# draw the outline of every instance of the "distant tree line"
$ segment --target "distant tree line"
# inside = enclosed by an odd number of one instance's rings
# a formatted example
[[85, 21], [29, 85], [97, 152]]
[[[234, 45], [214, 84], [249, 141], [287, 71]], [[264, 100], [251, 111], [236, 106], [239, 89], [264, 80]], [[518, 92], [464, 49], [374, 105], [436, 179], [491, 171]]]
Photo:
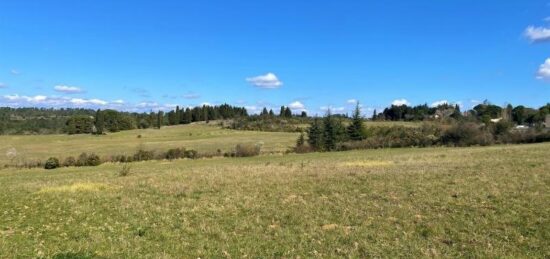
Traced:
[[518, 125], [535, 125], [545, 122], [546, 116], [550, 114], [550, 103], [547, 104], [537, 109], [530, 108], [522, 105], [517, 106], [509, 105], [502, 107], [492, 104], [486, 100], [482, 103], [475, 106], [472, 110], [462, 113], [458, 105], [444, 104], [434, 107], [430, 107], [426, 104], [414, 106], [402, 105], [393, 105], [385, 109], [380, 113], [374, 112], [371, 120], [404, 121], [419, 121], [450, 118], [458, 120], [463, 119], [474, 119], [486, 123], [493, 119], [497, 119], [501, 118], [512, 122]]

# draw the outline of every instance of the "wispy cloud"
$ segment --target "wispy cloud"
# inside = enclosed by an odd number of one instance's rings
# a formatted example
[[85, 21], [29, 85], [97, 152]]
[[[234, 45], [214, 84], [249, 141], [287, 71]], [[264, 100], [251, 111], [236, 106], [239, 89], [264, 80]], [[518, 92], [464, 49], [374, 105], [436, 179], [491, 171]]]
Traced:
[[269, 89], [275, 89], [281, 87], [283, 84], [283, 82], [279, 80], [277, 76], [273, 73], [266, 73], [268, 74], [247, 78], [246, 77], [246, 81], [250, 83], [252, 85], [260, 88]]
[[396, 106], [409, 105], [410, 105], [410, 102], [405, 99], [398, 99], [394, 100], [391, 104]]
[[14, 75], [18, 75], [22, 73], [20, 71], [15, 69], [11, 69], [10, 72], [10, 74]]
[[447, 100], [441, 100], [433, 102], [430, 106], [433, 107], [435, 107], [446, 104], [450, 104], [449, 103]]
[[524, 33], [525, 37], [529, 39], [530, 41], [534, 43], [550, 41], [550, 28], [542, 27], [528, 26], [530, 27], [527, 27]]
[[185, 94], [184, 93], [183, 98], [188, 99], [197, 99], [201, 97], [200, 94], [198, 94], [193, 92], [189, 92]]
[[6, 88], [9, 86], [7, 84], [0, 82], [0, 88]]
[[54, 90], [58, 92], [69, 94], [76, 94], [84, 92], [80, 87], [70, 86], [62, 85], [58, 85], [54, 87]]
[[348, 101], [347, 99], [347, 104], [357, 104], [358, 102], [358, 100], [354, 99], [349, 99]]
[[536, 78], [542, 80], [550, 80], [550, 58], [548, 58], [544, 63], [540, 65], [536, 75]]

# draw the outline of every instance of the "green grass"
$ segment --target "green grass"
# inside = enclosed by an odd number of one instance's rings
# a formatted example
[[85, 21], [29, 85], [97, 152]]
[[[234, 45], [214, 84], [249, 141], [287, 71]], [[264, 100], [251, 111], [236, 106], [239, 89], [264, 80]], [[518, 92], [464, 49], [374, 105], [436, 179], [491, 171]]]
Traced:
[[[215, 152], [219, 149], [223, 152], [231, 151], [237, 144], [246, 143], [263, 143], [262, 152], [282, 152], [293, 146], [299, 134], [295, 133], [284, 133], [228, 130], [213, 125], [195, 124], [191, 125], [164, 127], [160, 130], [154, 129], [134, 130], [108, 134], [103, 136], [81, 135], [53, 135], [19, 136], [0, 136], [0, 165], [12, 163], [5, 153], [14, 147], [17, 151], [17, 161], [44, 160], [52, 156], [62, 159], [68, 156], [77, 157], [81, 152], [95, 153], [102, 156], [122, 154], [131, 155], [140, 147], [149, 150], [165, 151], [171, 148], [182, 147], [189, 149], [194, 149], [202, 153], [207, 152]], [[143, 136], [138, 139], [138, 135]]]
[[531, 257], [550, 258], [550, 158], [550, 144], [529, 145], [462, 148], [393, 149], [246, 158], [220, 158], [200, 160], [159, 161], [135, 163], [129, 176], [117, 177], [122, 165], [110, 164], [87, 168], [67, 168], [51, 171], [39, 170], [0, 170], [0, 257], [113, 258], [126, 258], [299, 257], [409, 257], [501, 257], [518, 258]]

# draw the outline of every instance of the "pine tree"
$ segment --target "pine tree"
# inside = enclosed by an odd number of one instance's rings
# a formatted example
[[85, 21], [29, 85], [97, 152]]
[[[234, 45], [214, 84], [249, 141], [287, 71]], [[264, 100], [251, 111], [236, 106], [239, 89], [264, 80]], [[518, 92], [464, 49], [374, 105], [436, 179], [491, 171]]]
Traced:
[[268, 112], [266, 107], [264, 107], [260, 115], [260, 116], [264, 117], [268, 115]]
[[306, 111], [302, 111], [300, 117], [305, 118], [307, 118], [307, 114]]
[[327, 114], [323, 120], [323, 139], [324, 143], [323, 148], [327, 151], [331, 151], [335, 149], [336, 147], [337, 138], [337, 134], [335, 126], [334, 119], [332, 116], [330, 109], [327, 113]]
[[275, 115], [272, 109], [270, 109], [269, 112], [269, 117], [274, 117]]
[[279, 117], [285, 117], [285, 106], [281, 106], [280, 110]]
[[356, 107], [353, 113], [351, 126], [350, 124], [347, 129], [348, 138], [353, 141], [359, 141], [363, 139], [364, 139], [363, 125], [363, 121], [361, 117], [359, 104], [357, 101]]
[[283, 117], [290, 118], [292, 117], [292, 112], [290, 108], [288, 107], [286, 107], [284, 115], [286, 115]]
[[312, 123], [307, 132], [308, 136], [308, 143], [312, 149], [316, 150], [322, 150], [323, 144], [323, 131], [320, 123], [318, 118], [315, 118]]
[[303, 132], [302, 131], [298, 139], [297, 140], [296, 146], [299, 147], [300, 147], [304, 146], [305, 142], [305, 137]]
[[373, 112], [372, 119], [373, 121], [377, 120], [377, 111], [375, 108]]

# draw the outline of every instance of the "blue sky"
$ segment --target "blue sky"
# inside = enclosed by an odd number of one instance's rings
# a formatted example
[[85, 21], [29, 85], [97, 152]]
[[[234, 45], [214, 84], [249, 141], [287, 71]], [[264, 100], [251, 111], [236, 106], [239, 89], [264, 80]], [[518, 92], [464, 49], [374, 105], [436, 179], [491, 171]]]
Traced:
[[462, 104], [466, 109], [485, 99], [502, 106], [507, 103], [540, 106], [550, 101], [550, 59], [550, 10], [550, 1], [525, 0], [495, 1], [452, 0], [446, 1], [423, 0], [409, 1], [261, 1], [235, 0], [215, 1], [73, 1], [0, 1], [0, 106], [97, 107], [144, 111], [162, 109], [178, 104], [182, 106], [226, 103], [248, 107], [252, 113], [266, 106], [277, 110], [280, 105], [291, 105], [296, 112], [305, 109], [311, 114], [321, 114], [327, 106], [339, 113], [352, 109], [354, 100], [361, 101], [365, 115], [394, 103], [429, 104], [445, 101]]

